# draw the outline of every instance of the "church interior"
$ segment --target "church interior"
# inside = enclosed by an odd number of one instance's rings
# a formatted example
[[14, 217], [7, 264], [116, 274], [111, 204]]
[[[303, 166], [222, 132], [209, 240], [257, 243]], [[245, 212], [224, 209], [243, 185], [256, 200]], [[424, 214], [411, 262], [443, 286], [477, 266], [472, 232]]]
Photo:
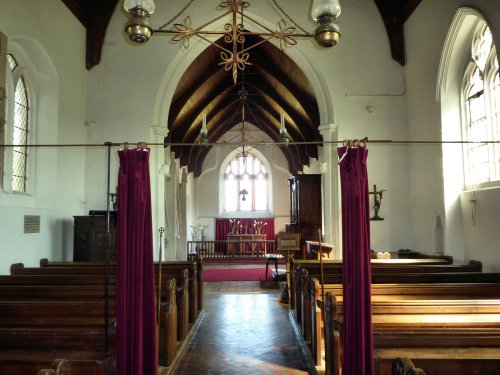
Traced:
[[[285, 310], [277, 312], [295, 338], [299, 355], [278, 343], [283, 364], [265, 372], [244, 358], [245, 373], [406, 374], [498, 374], [500, 370], [500, 83], [497, 46], [500, 42], [500, 6], [496, 0], [306, 0], [105, 0], [1, 0], [0, 25], [0, 333], [0, 374], [131, 374], [204, 373], [201, 368], [187, 369], [189, 358], [202, 360], [192, 339], [209, 325], [209, 309], [223, 302], [235, 309], [245, 307], [244, 297], [216, 297], [206, 280], [214, 264], [256, 266], [277, 283], [273, 296]], [[139, 331], [153, 341], [136, 349], [114, 326], [114, 318], [132, 321], [131, 301], [142, 307]], [[72, 355], [51, 357], [49, 342], [66, 342], [70, 330], [76, 331]], [[119, 252], [137, 239], [142, 255], [120, 264]], [[58, 338], [41, 340], [42, 319], [37, 313], [53, 317], [51, 329]], [[134, 271], [142, 277], [130, 300], [124, 289]], [[267, 312], [269, 290], [262, 290], [261, 301]], [[99, 346], [97, 357], [77, 355]], [[78, 325], [75, 318], [84, 310], [88, 321]], [[90, 333], [89, 327], [105, 324], [104, 332]], [[211, 373], [238, 373], [220, 366]], [[352, 275], [354, 287], [344, 285]], [[70, 289], [71, 276], [79, 286]]]

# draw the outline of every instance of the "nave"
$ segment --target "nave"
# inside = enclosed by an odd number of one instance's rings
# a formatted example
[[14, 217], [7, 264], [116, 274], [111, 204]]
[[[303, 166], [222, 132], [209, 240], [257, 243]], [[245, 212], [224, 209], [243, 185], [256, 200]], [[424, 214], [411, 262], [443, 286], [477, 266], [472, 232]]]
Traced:
[[303, 374], [316, 373], [310, 358], [302, 344], [293, 324], [288, 306], [278, 303], [279, 291], [275, 289], [260, 289], [259, 282], [226, 282], [206, 284], [204, 310], [184, 347], [170, 373], [175, 374]]

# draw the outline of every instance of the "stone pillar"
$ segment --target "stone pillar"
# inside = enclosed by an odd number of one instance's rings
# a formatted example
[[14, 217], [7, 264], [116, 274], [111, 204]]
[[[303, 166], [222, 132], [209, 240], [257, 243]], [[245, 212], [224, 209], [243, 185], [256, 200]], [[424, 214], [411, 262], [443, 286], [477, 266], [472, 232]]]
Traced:
[[165, 185], [164, 194], [164, 206], [165, 224], [165, 239], [168, 240], [168, 247], [165, 252], [166, 260], [176, 260], [177, 243], [179, 228], [179, 222], [177, 213], [178, 207], [178, 198], [177, 196], [179, 180], [178, 170], [175, 161], [175, 154], [170, 151], [170, 147], [167, 147], [166, 152], [166, 158], [164, 168]]
[[339, 185], [338, 159], [337, 154], [338, 126], [335, 124], [320, 125], [319, 130], [325, 143], [322, 148], [320, 156], [322, 179], [323, 207], [323, 236], [324, 242], [332, 244], [336, 247], [333, 253], [334, 259], [340, 259], [342, 254], [340, 246], [341, 244], [341, 231], [340, 229], [341, 219]]
[[180, 173], [180, 180], [178, 186], [178, 192], [179, 208], [178, 212], [179, 222], [179, 229], [178, 244], [177, 257], [183, 260], [187, 259], [187, 243], [188, 239], [187, 222], [187, 188], [188, 176], [187, 169], [185, 166]]
[[[165, 228], [165, 214], [163, 209], [164, 203], [164, 172], [165, 148], [162, 146], [150, 146], [151, 150], [150, 161], [151, 190], [152, 212], [153, 239], [154, 253], [154, 259], [158, 261], [159, 247], [159, 228], [161, 227]], [[161, 126], [151, 126], [150, 129], [149, 142], [152, 144], [162, 144], [168, 133], [168, 128]]]

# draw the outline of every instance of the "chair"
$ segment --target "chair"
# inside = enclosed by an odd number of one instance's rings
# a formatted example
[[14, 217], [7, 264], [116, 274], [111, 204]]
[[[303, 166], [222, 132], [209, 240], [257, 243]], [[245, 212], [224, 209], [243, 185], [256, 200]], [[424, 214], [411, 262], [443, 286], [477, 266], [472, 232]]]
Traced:
[[281, 254], [267, 254], [265, 255], [266, 259], [266, 273], [265, 271], [266, 281], [268, 278], [268, 272], [269, 264], [272, 260], [274, 262], [275, 268], [275, 270], [276, 280], [278, 276], [278, 261], [279, 259], [283, 259], [283, 255]]

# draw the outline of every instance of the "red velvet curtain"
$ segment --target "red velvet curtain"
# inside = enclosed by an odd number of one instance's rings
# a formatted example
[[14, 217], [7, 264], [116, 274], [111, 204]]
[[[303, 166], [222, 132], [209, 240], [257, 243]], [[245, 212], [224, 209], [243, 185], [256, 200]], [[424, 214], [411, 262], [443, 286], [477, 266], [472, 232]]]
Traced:
[[343, 286], [343, 351], [342, 366], [344, 375], [373, 375], [373, 346], [371, 312], [371, 281], [369, 199], [367, 167], [367, 149], [363, 147], [342, 147], [338, 149], [340, 171], [342, 204]]
[[126, 149], [118, 151], [120, 163], [118, 179], [117, 273], [117, 295], [116, 299], [117, 331], [117, 375], [153, 375], [157, 374], [155, 295], [153, 254], [151, 203], [149, 167], [149, 149]]
[[[261, 233], [266, 234], [266, 240], [274, 240], [275, 236], [274, 222], [274, 218], [236, 218], [232, 220], [236, 220], [240, 222], [241, 228], [238, 233], [255, 233], [253, 225], [255, 221], [261, 221], [266, 224], [262, 228]], [[230, 219], [226, 218], [216, 218], [216, 227], [215, 240], [227, 240], [227, 235], [230, 231]]]

